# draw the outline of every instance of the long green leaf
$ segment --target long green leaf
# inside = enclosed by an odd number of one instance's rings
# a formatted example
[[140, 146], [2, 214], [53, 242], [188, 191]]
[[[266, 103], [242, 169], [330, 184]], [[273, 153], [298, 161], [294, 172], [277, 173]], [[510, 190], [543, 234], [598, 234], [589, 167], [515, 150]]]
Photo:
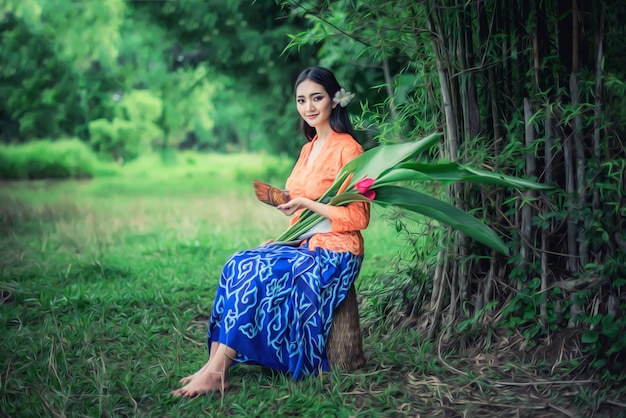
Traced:
[[456, 163], [435, 164], [413, 163], [405, 163], [389, 171], [379, 178], [375, 185], [384, 185], [400, 181], [428, 181], [455, 182], [460, 181], [481, 184], [492, 184], [501, 185], [507, 187], [529, 190], [543, 190], [552, 189], [553, 187], [530, 180], [460, 165]]
[[410, 181], [432, 181], [436, 180], [440, 181], [444, 181], [444, 180], [437, 178], [427, 173], [409, 168], [403, 168], [404, 164], [402, 167], [390, 170], [376, 180], [372, 188], [375, 188], [388, 185], [399, 182]]
[[346, 205], [348, 203], [354, 202], [358, 201], [371, 203], [373, 201], [358, 193], [343, 193], [331, 199], [330, 204], [336, 206]]
[[335, 179], [333, 183], [326, 191], [318, 200], [323, 203], [328, 203], [330, 200], [338, 191], [350, 174], [349, 172], [344, 171], [340, 170]]
[[554, 189], [554, 187], [549, 185], [543, 184], [530, 180], [488, 171], [466, 166], [462, 166], [461, 168], [469, 173], [463, 181], [468, 181], [477, 182], [476, 178], [480, 178], [482, 182], [488, 180], [493, 184], [499, 184], [520, 189], [543, 190]]
[[282, 233], [275, 241], [277, 242], [287, 242], [295, 240], [298, 237], [309, 230], [316, 225], [321, 222], [324, 218], [320, 215], [314, 212], [311, 212], [311, 215], [305, 218], [306, 219], [299, 218], [297, 222]]
[[405, 188], [394, 186], [383, 186], [376, 189], [376, 197], [375, 202], [385, 205], [394, 205], [435, 219], [442, 223], [462, 232], [466, 235], [475, 239], [485, 245], [503, 254], [508, 254], [508, 249], [500, 237], [491, 229], [479, 220], [454, 206], [425, 194]]
[[434, 133], [426, 137], [416, 141], [408, 143], [385, 145], [370, 149], [346, 164], [341, 170], [338, 177], [345, 172], [355, 172], [350, 184], [351, 186], [360, 180], [364, 177], [377, 178], [391, 167], [415, 157], [417, 154], [431, 146], [441, 138], [442, 133]]

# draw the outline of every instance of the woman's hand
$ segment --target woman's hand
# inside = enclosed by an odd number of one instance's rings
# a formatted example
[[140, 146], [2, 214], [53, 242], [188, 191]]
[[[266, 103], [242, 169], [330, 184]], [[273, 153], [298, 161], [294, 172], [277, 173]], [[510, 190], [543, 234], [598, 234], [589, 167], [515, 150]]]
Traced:
[[300, 197], [292, 199], [286, 203], [277, 206], [277, 209], [287, 216], [291, 216], [296, 212], [301, 209], [305, 209], [310, 208], [311, 200], [303, 197]]
[[329, 205], [322, 203], [306, 198], [302, 197], [297, 197], [299, 198], [294, 198], [288, 202], [281, 205], [277, 206], [277, 209], [281, 211], [284, 215], [291, 216], [296, 212], [301, 209], [307, 209], [312, 211], [326, 218], [330, 217], [329, 216]]

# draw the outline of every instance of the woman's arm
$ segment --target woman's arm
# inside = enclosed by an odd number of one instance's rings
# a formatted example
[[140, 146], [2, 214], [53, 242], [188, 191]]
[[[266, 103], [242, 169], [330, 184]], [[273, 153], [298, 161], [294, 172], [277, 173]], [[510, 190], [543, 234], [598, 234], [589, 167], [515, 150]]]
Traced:
[[295, 198], [288, 202], [276, 208], [289, 217], [300, 209], [308, 209], [330, 220], [332, 225], [332, 232], [340, 232], [364, 230], [369, 225], [369, 203], [359, 202], [353, 202], [344, 206], [333, 206], [308, 199], [309, 198]]
[[[369, 203], [359, 202], [354, 202], [344, 206], [334, 206], [321, 203], [305, 197], [296, 197], [288, 202], [277, 207], [283, 214], [290, 216], [302, 210], [308, 209], [330, 220], [332, 224], [332, 232], [356, 231], [365, 229], [369, 222]], [[345, 164], [363, 153], [362, 147], [351, 137], [350, 139], [342, 138], [326, 146], [333, 146], [332, 150], [326, 149], [325, 159], [319, 161], [320, 165], [314, 172], [321, 178], [297, 177], [300, 192], [308, 188], [311, 194], [319, 193], [320, 195], [329, 186], [336, 175]], [[311, 186], [319, 188], [314, 192], [310, 191]], [[292, 176], [299, 166], [297, 163]], [[310, 171], [306, 171], [307, 175], [311, 176]], [[309, 145], [310, 143], [303, 147], [303, 151]], [[288, 180], [287, 189], [290, 186]], [[322, 184], [328, 184], [321, 188]]]
[[331, 222], [332, 226], [332, 232], [360, 231], [366, 229], [369, 223], [370, 217], [370, 204], [363, 202], [353, 202], [343, 206], [328, 206], [329, 215], [328, 218]]
[[277, 209], [281, 211], [284, 215], [291, 216], [296, 212], [301, 209], [308, 209], [326, 218], [330, 217], [329, 205], [322, 203], [306, 198], [302, 197], [298, 197], [290, 200], [290, 201], [284, 204], [277, 206]]

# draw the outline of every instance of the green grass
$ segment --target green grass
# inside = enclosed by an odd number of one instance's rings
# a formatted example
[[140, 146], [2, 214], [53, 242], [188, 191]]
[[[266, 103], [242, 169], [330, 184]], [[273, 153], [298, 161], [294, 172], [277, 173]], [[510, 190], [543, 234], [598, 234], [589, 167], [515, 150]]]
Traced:
[[0, 412], [8, 417], [219, 416], [293, 416], [330, 417], [375, 416], [494, 416], [533, 416], [538, 410], [549, 413], [559, 410], [544, 407], [548, 401], [561, 408], [590, 411], [585, 401], [615, 398], [572, 385], [563, 393], [562, 387], [498, 386], [499, 381], [529, 380], [534, 365], [508, 366], [497, 353], [468, 355], [424, 341], [412, 327], [402, 327], [398, 311], [384, 310], [401, 294], [406, 278], [395, 275], [399, 252], [405, 246], [378, 210], [373, 211], [372, 222], [365, 234], [367, 253], [357, 285], [362, 302], [361, 311], [367, 365], [352, 373], [335, 370], [319, 377], [292, 382], [287, 376], [260, 367], [238, 366], [231, 371], [231, 389], [225, 393], [188, 400], [174, 399], [169, 394], [179, 378], [195, 371], [206, 359], [206, 323], [223, 263], [235, 251], [254, 246], [286, 228], [286, 217], [254, 199], [250, 179], [257, 178], [277, 183], [290, 163], [262, 156], [178, 156], [167, 164], [147, 159], [125, 167], [122, 175], [89, 181], [48, 181], [4, 183], [0, 188], [0, 333]]

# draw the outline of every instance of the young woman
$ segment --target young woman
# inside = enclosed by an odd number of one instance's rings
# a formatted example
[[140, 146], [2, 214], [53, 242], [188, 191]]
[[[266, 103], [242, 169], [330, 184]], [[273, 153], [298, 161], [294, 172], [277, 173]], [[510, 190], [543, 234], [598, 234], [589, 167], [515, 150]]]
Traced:
[[172, 392], [174, 396], [192, 397], [228, 387], [228, 370], [233, 363], [258, 364], [291, 374], [295, 379], [329, 369], [325, 347], [335, 309], [343, 300], [360, 271], [364, 249], [361, 231], [367, 227], [369, 220], [369, 204], [358, 202], [339, 207], [316, 202], [332, 183], [341, 167], [364, 151], [356, 141], [347, 111], [345, 94], [332, 72], [319, 66], [303, 70], [295, 84], [295, 98], [302, 131], [308, 141], [302, 148], [300, 155], [286, 183], [291, 199], [276, 208], [288, 216], [295, 215], [292, 224], [305, 208], [326, 217], [330, 225], [328, 232], [314, 234], [296, 247], [269, 243], [254, 249], [236, 253], [225, 264], [214, 303], [208, 332], [209, 360], [200, 370], [180, 381], [184, 386]]

